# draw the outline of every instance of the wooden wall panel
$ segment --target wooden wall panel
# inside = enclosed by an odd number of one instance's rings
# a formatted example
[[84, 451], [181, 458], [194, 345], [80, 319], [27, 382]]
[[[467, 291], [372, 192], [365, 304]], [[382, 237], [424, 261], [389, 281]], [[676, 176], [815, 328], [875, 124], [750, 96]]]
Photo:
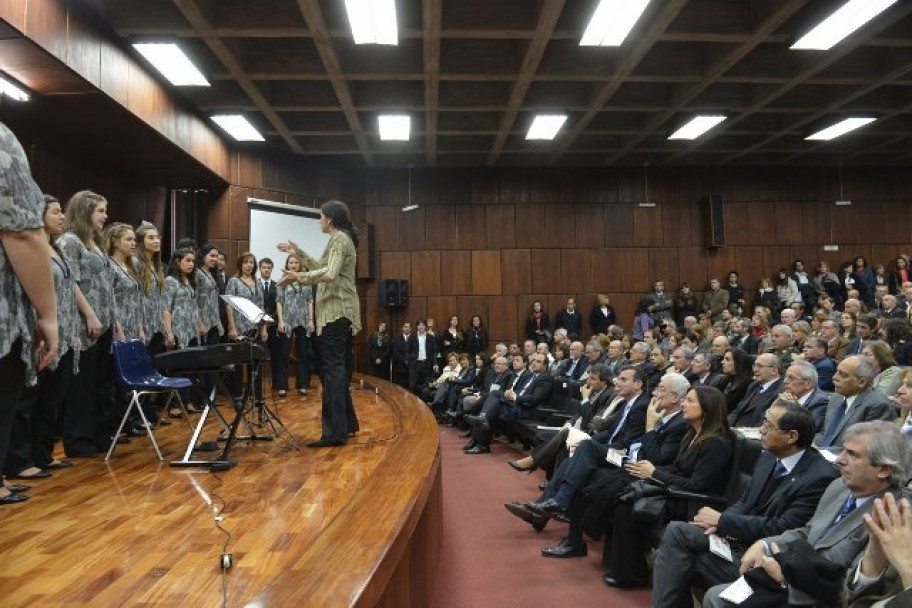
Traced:
[[605, 244], [610, 247], [618, 247], [631, 246], [635, 244], [633, 236], [634, 225], [633, 206], [631, 203], [614, 203], [604, 205], [605, 235]]
[[520, 319], [525, 319], [525, 306], [520, 313], [517, 308], [516, 296], [493, 296], [488, 299], [488, 319], [485, 319], [492, 344], [498, 341], [515, 340], [518, 336], [517, 329], [521, 323]]
[[532, 292], [548, 293], [564, 291], [560, 288], [561, 283], [560, 278], [560, 250], [556, 249], [548, 249], [544, 250], [532, 250], [530, 254], [532, 275]]
[[[734, 247], [746, 245], [750, 243], [749, 238], [750, 226], [748, 220], [748, 211], [749, 205], [743, 202], [723, 201], [726, 238], [726, 246], [730, 247]], [[704, 231], [708, 219], [703, 219]], [[703, 201], [701, 206], [705, 206], [709, 202]]]
[[532, 282], [531, 278], [532, 268], [531, 253], [529, 249], [503, 249], [502, 254], [502, 289], [504, 294], [527, 293], [532, 290]]
[[500, 295], [502, 291], [501, 279], [502, 275], [501, 254], [500, 250], [471, 251], [471, 295]]
[[470, 251], [441, 251], [441, 270], [443, 278], [441, 282], [441, 294], [456, 296], [471, 293], [471, 262]]
[[592, 288], [591, 281], [591, 264], [590, 251], [586, 249], [565, 249], [561, 251], [560, 262], [561, 266], [559, 275], [561, 290], [569, 294], [573, 293], [590, 292]]
[[755, 245], [776, 243], [776, 225], [775, 221], [770, 221], [775, 219], [775, 203], [767, 201], [756, 201], [748, 204], [746, 217], [748, 234], [747, 244]]
[[546, 206], [538, 204], [517, 205], [515, 212], [516, 238], [516, 246], [520, 248], [530, 248], [539, 247], [544, 241], [548, 228], [545, 224], [545, 214]]
[[604, 204], [579, 204], [573, 206], [573, 214], [574, 226], [571, 233], [572, 243], [567, 243], [568, 246], [591, 248], [604, 246], [605, 240]]
[[441, 293], [441, 255], [439, 251], [413, 251], [411, 255], [411, 273], [410, 296], [433, 296]]
[[662, 205], [652, 208], [642, 208], [634, 205], [633, 212], [634, 228], [633, 233], [635, 245], [654, 247], [662, 245], [663, 223], [663, 212], [664, 206]]
[[[459, 247], [473, 250], [487, 248], [486, 220], [487, 216], [485, 207], [481, 205], [460, 205], [454, 207], [455, 217], [455, 223], [452, 229], [457, 236]], [[504, 245], [498, 245], [494, 248], [500, 249]]]
[[[459, 249], [460, 234], [458, 229], [454, 207], [447, 205], [430, 205], [425, 207], [426, 229], [426, 243], [432, 243], [435, 249]], [[417, 215], [419, 210], [402, 214], [406, 216]]]
[[396, 218], [396, 249], [408, 251], [413, 250], [420, 250], [426, 248], [426, 221], [427, 207], [421, 207], [413, 211], [399, 214]]
[[486, 248], [494, 248], [511, 249], [516, 247], [516, 207], [512, 205], [485, 205]]
[[[645, 282], [651, 284], [658, 280], [662, 280], [665, 284], [666, 289], [670, 291], [676, 290], [680, 282], [679, 277], [678, 252], [677, 248], [668, 247], [664, 248], [651, 248], [649, 251], [649, 257], [648, 276], [644, 277]], [[648, 284], [644, 289], [648, 289]]]
[[801, 203], [780, 201], [775, 204], [775, 212], [772, 218], [775, 224], [776, 234], [776, 242], [781, 244], [798, 243], [802, 241], [804, 233], [803, 216], [801, 212]]
[[403, 279], [411, 281], [411, 255], [407, 252], [397, 252], [380, 252], [379, 259], [380, 264], [379, 269], [379, 279]]
[[456, 298], [456, 313], [460, 319], [460, 324], [463, 329], [468, 328], [472, 317], [476, 315], [480, 316], [483, 324], [487, 325], [489, 317], [488, 308], [489, 298], [482, 296], [460, 296]]

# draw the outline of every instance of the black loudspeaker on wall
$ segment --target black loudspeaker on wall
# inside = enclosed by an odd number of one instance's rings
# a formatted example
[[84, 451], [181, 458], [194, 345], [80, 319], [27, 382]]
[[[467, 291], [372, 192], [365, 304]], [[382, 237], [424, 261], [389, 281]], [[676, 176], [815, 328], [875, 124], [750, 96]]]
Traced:
[[712, 194], [709, 198], [709, 247], [724, 247], [726, 242], [724, 212], [724, 204], [722, 195]]
[[380, 279], [378, 287], [378, 305], [389, 308], [403, 308], [407, 307], [409, 299], [409, 284], [407, 280], [399, 279]]

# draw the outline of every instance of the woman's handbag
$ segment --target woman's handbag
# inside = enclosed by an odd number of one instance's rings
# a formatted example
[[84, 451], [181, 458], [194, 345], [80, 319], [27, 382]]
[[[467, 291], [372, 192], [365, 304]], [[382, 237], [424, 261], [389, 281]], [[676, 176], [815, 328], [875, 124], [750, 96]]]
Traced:
[[652, 483], [648, 480], [637, 480], [629, 484], [627, 491], [618, 497], [618, 500], [632, 504], [632, 518], [634, 522], [641, 524], [654, 524], [663, 522], [666, 513], [668, 493], [665, 488]]

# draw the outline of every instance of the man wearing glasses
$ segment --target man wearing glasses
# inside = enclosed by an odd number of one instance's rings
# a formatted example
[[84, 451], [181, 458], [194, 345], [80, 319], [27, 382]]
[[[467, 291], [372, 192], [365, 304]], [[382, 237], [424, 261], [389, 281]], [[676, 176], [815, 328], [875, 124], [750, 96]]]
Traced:
[[763, 422], [765, 413], [776, 397], [780, 389], [782, 382], [780, 375], [779, 359], [776, 355], [769, 353], [759, 354], [753, 365], [753, 375], [754, 381], [749, 385], [744, 398], [729, 415], [729, 422], [732, 427], [758, 427]]

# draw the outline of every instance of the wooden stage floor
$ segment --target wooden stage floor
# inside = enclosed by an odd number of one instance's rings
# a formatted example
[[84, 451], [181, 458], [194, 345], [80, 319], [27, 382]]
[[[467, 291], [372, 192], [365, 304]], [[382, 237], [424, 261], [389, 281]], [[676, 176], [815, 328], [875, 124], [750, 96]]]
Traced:
[[[428, 409], [398, 388], [384, 383], [376, 394], [366, 376], [367, 390], [352, 391], [362, 431], [342, 448], [310, 450], [282, 437], [272, 442], [237, 442], [230, 455], [239, 465], [216, 475], [199, 468], [172, 468], [167, 463], [182, 454], [191, 433], [183, 419], [156, 431], [166, 461], [159, 463], [146, 437], [118, 447], [108, 463], [99, 458], [75, 461], [75, 467], [56, 472], [52, 479], [32, 481], [31, 501], [0, 508], [0, 606], [221, 606], [224, 580], [218, 563], [227, 537], [216, 527], [215, 512], [224, 503], [222, 526], [232, 535], [227, 549], [235, 563], [224, 578], [228, 606], [419, 606], [429, 594], [436, 566], [440, 531], [439, 431]], [[320, 436], [320, 390], [315, 388], [308, 397], [291, 396], [269, 402], [300, 444]], [[202, 439], [214, 439], [219, 427], [210, 421]], [[424, 579], [416, 589], [407, 589], [416, 575]]]

